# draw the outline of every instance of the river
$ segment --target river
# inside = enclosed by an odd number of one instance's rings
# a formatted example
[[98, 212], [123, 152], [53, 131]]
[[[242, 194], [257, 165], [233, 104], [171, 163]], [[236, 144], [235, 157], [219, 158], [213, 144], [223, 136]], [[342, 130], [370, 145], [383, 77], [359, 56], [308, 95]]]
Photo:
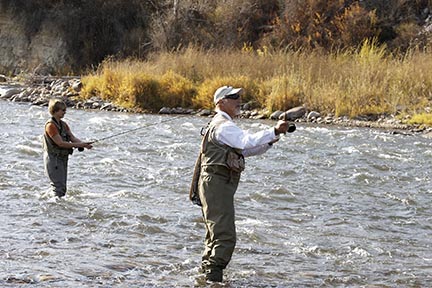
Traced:
[[[56, 199], [49, 194], [49, 183], [44, 173], [41, 140], [44, 124], [49, 116], [46, 107], [0, 101], [0, 218], [0, 286], [5, 287], [98, 287], [206, 287], [198, 271], [203, 246], [204, 232], [200, 209], [189, 202], [188, 191], [194, 163], [200, 144], [200, 130], [210, 119], [196, 116], [168, 116], [68, 109], [65, 118], [75, 135], [82, 139], [98, 139], [135, 128], [144, 127], [133, 132], [96, 143], [93, 150], [75, 151], [69, 161], [68, 192], [66, 198]], [[225, 272], [224, 287], [430, 287], [432, 280], [432, 186], [431, 179], [432, 141], [419, 135], [396, 135], [380, 130], [299, 124], [295, 133], [285, 135], [264, 155], [248, 158], [236, 196], [236, 221], [238, 241], [232, 260]], [[253, 132], [275, 123], [269, 120], [238, 120], [240, 126]]]

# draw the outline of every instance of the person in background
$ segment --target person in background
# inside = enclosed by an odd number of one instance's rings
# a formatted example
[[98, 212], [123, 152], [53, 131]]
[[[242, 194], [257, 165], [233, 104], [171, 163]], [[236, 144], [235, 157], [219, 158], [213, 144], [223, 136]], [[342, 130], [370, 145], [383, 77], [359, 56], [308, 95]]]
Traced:
[[241, 173], [244, 169], [244, 157], [265, 153], [278, 140], [281, 133], [287, 132], [288, 122], [280, 120], [274, 127], [255, 133], [250, 133], [241, 129], [233, 122], [233, 118], [240, 114], [242, 89], [229, 86], [224, 86], [217, 89], [213, 97], [217, 113], [209, 124], [203, 137], [201, 145], [201, 151], [195, 166], [194, 178], [191, 185], [190, 198], [194, 203], [202, 207], [203, 218], [206, 230], [204, 251], [202, 257], [202, 268], [209, 282], [223, 282], [223, 271], [230, 261], [236, 244], [236, 236], [234, 202], [234, 195], [237, 189]]
[[91, 149], [92, 147], [91, 142], [83, 142], [72, 134], [71, 130], [67, 124], [61, 120], [65, 115], [66, 111], [66, 106], [64, 102], [58, 99], [50, 99], [48, 109], [52, 117], [46, 122], [43, 140], [44, 154], [44, 161], [45, 171], [50, 181], [51, 186], [56, 196], [61, 197], [65, 196], [67, 189], [67, 174], [68, 158], [73, 152], [73, 148], [85, 149], [83, 148]]

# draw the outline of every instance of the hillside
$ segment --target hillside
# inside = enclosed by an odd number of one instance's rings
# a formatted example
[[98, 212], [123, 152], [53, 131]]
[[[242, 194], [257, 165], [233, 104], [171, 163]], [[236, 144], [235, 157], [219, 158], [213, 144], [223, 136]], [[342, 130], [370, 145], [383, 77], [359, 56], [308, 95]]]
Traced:
[[220, 1], [198, 0], [143, 1], [135, 0], [90, 1], [20, 0], [0, 0], [0, 73], [13, 75], [23, 72], [43, 74], [66, 74], [79, 73], [97, 66], [108, 57], [119, 59], [130, 57], [145, 59], [151, 52], [173, 51], [191, 46], [207, 49], [240, 49], [244, 46], [277, 50], [313, 49], [325, 52], [356, 47], [366, 38], [375, 38], [393, 51], [404, 51], [414, 45], [426, 49], [431, 43], [429, 34], [432, 29], [432, 0], [393, 0], [340, 1], [310, 0], [305, 1], [283, 0], [228, 0]]

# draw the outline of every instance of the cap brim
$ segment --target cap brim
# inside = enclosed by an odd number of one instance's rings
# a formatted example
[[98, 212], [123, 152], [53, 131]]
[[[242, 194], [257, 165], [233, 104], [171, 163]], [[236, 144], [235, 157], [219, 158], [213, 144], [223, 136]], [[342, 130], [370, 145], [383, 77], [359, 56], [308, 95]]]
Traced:
[[241, 94], [240, 95], [243, 93], [243, 89], [241, 88], [236, 88], [232, 89], [229, 93], [225, 94], [227, 95]]

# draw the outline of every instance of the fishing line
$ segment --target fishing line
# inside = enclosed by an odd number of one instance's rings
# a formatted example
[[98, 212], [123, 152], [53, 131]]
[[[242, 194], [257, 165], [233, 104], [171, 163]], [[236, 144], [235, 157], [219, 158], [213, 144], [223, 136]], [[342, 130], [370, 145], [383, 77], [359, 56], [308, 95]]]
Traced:
[[182, 117], [183, 116], [176, 116], [158, 122], [156, 123], [152, 123], [140, 126], [139, 127], [128, 130], [118, 133], [114, 134], [98, 139], [91, 141], [91, 143], [95, 143], [99, 142], [116, 137], [126, 134], [142, 129], [146, 128], [160, 124], [164, 123], [169, 122]]

